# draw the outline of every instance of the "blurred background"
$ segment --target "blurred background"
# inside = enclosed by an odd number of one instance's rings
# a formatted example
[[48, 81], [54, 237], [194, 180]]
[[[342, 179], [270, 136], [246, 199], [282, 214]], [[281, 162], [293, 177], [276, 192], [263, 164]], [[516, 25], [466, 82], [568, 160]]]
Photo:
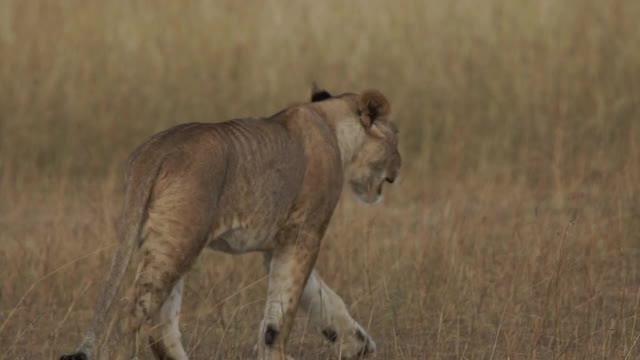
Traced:
[[[328, 283], [337, 289], [354, 315], [376, 338], [382, 359], [469, 358], [634, 358], [640, 356], [640, 323], [636, 324], [640, 309], [640, 1], [563, 0], [513, 1], [504, 0], [300, 1], [34, 1], [0, 0], [0, 359], [48, 359], [75, 347], [90, 315], [115, 243], [114, 224], [121, 201], [124, 159], [135, 146], [154, 133], [180, 123], [269, 115], [309, 97], [311, 80], [336, 93], [378, 89], [388, 97], [401, 134], [402, 181], [386, 189], [385, 203], [376, 207], [361, 207], [345, 192], [328, 233], [318, 267]], [[207, 252], [189, 276], [183, 318], [184, 341], [193, 359], [250, 358], [264, 299], [265, 282], [259, 255], [229, 256]], [[302, 317], [288, 349], [297, 358], [331, 358], [331, 352]]]

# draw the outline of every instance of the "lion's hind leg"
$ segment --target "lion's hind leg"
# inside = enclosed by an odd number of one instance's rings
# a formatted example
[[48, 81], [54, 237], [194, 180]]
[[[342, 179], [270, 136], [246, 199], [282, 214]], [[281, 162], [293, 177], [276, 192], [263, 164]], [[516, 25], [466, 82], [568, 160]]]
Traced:
[[180, 335], [178, 329], [178, 314], [180, 306], [183, 283], [183, 275], [194, 260], [178, 255], [179, 251], [168, 251], [173, 247], [164, 248], [156, 246], [162, 241], [151, 241], [151, 244], [145, 243], [142, 249], [143, 254], [134, 286], [134, 293], [129, 312], [129, 316], [124, 326], [133, 343], [131, 353], [135, 359], [144, 343], [143, 338], [149, 336], [151, 348], [157, 359], [170, 359], [179, 360], [186, 359], [186, 355], [180, 343]]
[[184, 278], [181, 278], [173, 288], [170, 294], [162, 306], [154, 324], [151, 327], [151, 334], [149, 338], [150, 345], [156, 359], [161, 360], [188, 360], [187, 355], [181, 344], [181, 336], [179, 328], [179, 315], [184, 284]]
[[202, 187], [202, 178], [185, 176], [179, 178], [166, 178], [158, 188], [149, 205], [148, 217], [143, 232], [143, 241], [140, 251], [140, 265], [134, 286], [134, 294], [130, 312], [129, 334], [136, 340], [132, 353], [136, 354], [141, 346], [146, 345], [147, 335], [154, 338], [150, 345], [157, 359], [187, 359], [186, 355], [180, 343], [177, 314], [180, 308], [183, 276], [189, 271], [206, 244], [216, 209], [217, 191]]
[[202, 250], [208, 233], [208, 217], [212, 205], [202, 201], [207, 197], [195, 196], [190, 197], [174, 196], [167, 196], [156, 199], [150, 208], [148, 218], [144, 232], [144, 239], [139, 252], [139, 266], [133, 290], [133, 295], [127, 320], [124, 324], [129, 339], [133, 339], [132, 351], [134, 359], [141, 347], [147, 346], [146, 337], [152, 336], [151, 348], [158, 359], [186, 359], [186, 355], [180, 343], [177, 314], [180, 306], [183, 276], [188, 272]]

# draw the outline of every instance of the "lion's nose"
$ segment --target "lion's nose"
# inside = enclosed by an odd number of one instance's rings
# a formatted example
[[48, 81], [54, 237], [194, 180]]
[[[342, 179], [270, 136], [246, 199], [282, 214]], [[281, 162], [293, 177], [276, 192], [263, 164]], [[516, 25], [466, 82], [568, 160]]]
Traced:
[[392, 184], [393, 182], [394, 184], [395, 178], [396, 177], [386, 177], [385, 179], [387, 182]]

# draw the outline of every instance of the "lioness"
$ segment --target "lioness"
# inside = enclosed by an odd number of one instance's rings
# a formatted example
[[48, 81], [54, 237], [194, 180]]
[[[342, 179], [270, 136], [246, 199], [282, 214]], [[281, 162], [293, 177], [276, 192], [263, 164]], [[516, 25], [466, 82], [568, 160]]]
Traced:
[[[260, 251], [265, 254], [265, 264], [269, 273], [268, 292], [257, 348], [259, 359], [281, 359], [299, 303], [322, 334], [347, 358], [362, 356], [375, 351], [376, 345], [367, 333], [349, 314], [341, 298], [324, 283], [314, 268], [321, 242], [341, 193], [345, 176], [353, 192], [367, 204], [381, 199], [383, 182], [394, 182], [401, 166], [397, 129], [387, 118], [391, 107], [386, 98], [376, 90], [334, 96], [314, 86], [310, 102], [292, 106], [268, 118], [240, 119], [217, 123], [191, 123], [176, 126], [153, 136], [130, 155], [126, 171], [126, 191], [119, 229], [122, 241], [115, 253], [104, 291], [97, 303], [93, 319], [77, 352], [62, 356], [60, 360], [95, 359], [99, 340], [104, 334], [109, 312], [133, 253], [137, 248], [140, 259], [134, 285], [130, 311], [119, 326], [127, 339], [132, 339], [132, 357], [137, 357], [141, 328], [148, 337], [151, 349], [157, 359], [188, 359], [181, 343], [178, 322], [184, 277], [205, 247], [233, 254]], [[108, 352], [115, 344], [104, 346]]]

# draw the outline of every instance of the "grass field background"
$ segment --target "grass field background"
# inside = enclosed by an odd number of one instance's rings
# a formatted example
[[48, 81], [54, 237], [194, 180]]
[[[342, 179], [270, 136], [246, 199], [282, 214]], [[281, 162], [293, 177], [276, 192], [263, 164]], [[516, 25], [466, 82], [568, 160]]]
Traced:
[[[378, 342], [378, 359], [632, 359], [640, 357], [640, 52], [640, 1], [565, 0], [513, 1], [508, 0], [298, 1], [38, 1], [0, 0], [0, 359], [53, 359], [78, 345], [116, 243], [114, 224], [121, 201], [124, 160], [133, 147], [155, 132], [179, 123], [268, 115], [308, 97], [312, 79], [335, 93], [376, 88], [387, 94], [401, 132], [402, 180], [387, 189], [383, 205], [364, 207], [345, 192], [324, 242], [318, 269]], [[193, 359], [250, 359], [263, 306], [266, 283], [259, 255], [230, 256], [207, 251], [189, 275], [182, 314], [184, 342]], [[328, 359], [333, 355], [301, 316], [288, 351], [301, 359]]]

